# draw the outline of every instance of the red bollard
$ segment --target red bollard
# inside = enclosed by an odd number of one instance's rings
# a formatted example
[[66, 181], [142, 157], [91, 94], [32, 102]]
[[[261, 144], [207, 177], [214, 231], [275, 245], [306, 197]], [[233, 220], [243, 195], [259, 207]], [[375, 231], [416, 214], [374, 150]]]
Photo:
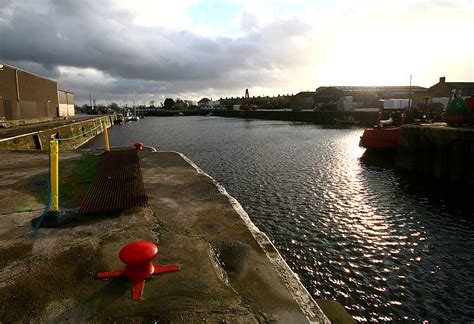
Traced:
[[181, 270], [179, 265], [161, 266], [154, 265], [152, 262], [153, 258], [158, 254], [158, 249], [156, 245], [150, 242], [144, 241], [140, 241], [131, 243], [122, 248], [119, 254], [119, 259], [127, 265], [125, 269], [109, 272], [102, 272], [97, 274], [95, 278], [108, 278], [112, 277], [125, 276], [132, 281], [132, 300], [139, 301], [144, 287], [144, 280], [151, 277], [154, 274], [165, 272]]
[[143, 148], [143, 143], [137, 142], [138, 143], [134, 143], [135, 149], [138, 150], [142, 150]]

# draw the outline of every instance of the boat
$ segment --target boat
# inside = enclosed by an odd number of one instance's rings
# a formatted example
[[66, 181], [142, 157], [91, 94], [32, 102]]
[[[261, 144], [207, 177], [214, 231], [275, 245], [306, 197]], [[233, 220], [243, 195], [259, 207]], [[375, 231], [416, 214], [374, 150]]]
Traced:
[[131, 113], [128, 111], [127, 111], [124, 116], [124, 122], [129, 122], [131, 121], [132, 117]]
[[10, 126], [6, 118], [4, 117], [0, 117], [0, 128], [6, 128], [10, 127]]
[[122, 113], [117, 113], [116, 118], [114, 121], [114, 125], [115, 124], [123, 125], [125, 120], [125, 119]]
[[[400, 129], [401, 125], [405, 124], [405, 112], [387, 120], [381, 120], [384, 107], [385, 100], [379, 100], [379, 110], [377, 123], [373, 128], [365, 129], [363, 134], [360, 138], [359, 146], [361, 146], [369, 150], [376, 152], [381, 150], [384, 151], [393, 151], [398, 148], [400, 135]], [[408, 104], [408, 109], [411, 109], [412, 95], [411, 86], [412, 88], [412, 75], [410, 75], [410, 90]]]
[[359, 145], [367, 149], [395, 149], [398, 147], [400, 134], [400, 126], [383, 126], [383, 124], [379, 124], [371, 128], [365, 129], [363, 134], [360, 138], [360, 142]]
[[399, 143], [400, 131], [400, 127], [404, 122], [404, 118], [402, 117], [395, 120], [392, 117], [387, 120], [381, 120], [381, 118], [384, 106], [384, 100], [380, 100], [380, 106], [377, 124], [374, 127], [365, 129], [360, 139], [359, 146], [363, 147], [369, 150], [393, 150], [397, 148]]
[[137, 110], [135, 100], [135, 91], [133, 91], [133, 108], [134, 112], [131, 116], [129, 120], [132, 121], [139, 121], [139, 117], [137, 113]]
[[335, 122], [339, 124], [346, 125], [357, 125], [361, 122], [358, 120], [357, 120], [352, 116], [345, 116], [341, 119], [342, 118], [334, 118]]

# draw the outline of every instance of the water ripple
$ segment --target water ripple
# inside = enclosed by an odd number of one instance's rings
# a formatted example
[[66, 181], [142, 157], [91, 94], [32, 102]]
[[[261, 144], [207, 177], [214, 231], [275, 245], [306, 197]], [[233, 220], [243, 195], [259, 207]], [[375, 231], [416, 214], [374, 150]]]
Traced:
[[[181, 151], [225, 186], [230, 193], [239, 200], [257, 226], [267, 233], [290, 265], [298, 274], [309, 291], [317, 298], [337, 299], [359, 322], [401, 321], [466, 322], [474, 320], [474, 255], [474, 227], [472, 223], [472, 192], [465, 193], [465, 199], [448, 195], [448, 191], [415, 182], [392, 170], [363, 165], [360, 160], [363, 151], [357, 145], [361, 130], [323, 129], [317, 126], [284, 122], [216, 118], [212, 117], [151, 118], [132, 124], [112, 128], [109, 137], [113, 145], [129, 145], [139, 140], [164, 150]], [[88, 146], [102, 146], [97, 139]]]

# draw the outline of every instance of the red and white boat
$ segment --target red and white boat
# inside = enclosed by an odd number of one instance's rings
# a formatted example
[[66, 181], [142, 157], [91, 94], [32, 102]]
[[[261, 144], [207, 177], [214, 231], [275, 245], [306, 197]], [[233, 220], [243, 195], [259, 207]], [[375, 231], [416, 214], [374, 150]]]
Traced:
[[403, 116], [400, 121], [395, 121], [391, 118], [388, 120], [381, 120], [384, 104], [384, 100], [380, 100], [380, 107], [377, 125], [371, 128], [365, 129], [363, 134], [360, 138], [359, 145], [367, 149], [384, 150], [396, 149], [398, 147], [400, 134], [400, 125], [404, 123]]
[[374, 128], [365, 129], [363, 134], [360, 138], [360, 142], [359, 145], [367, 149], [395, 149], [398, 147], [400, 134], [400, 126], [384, 126], [380, 124], [373, 127]]

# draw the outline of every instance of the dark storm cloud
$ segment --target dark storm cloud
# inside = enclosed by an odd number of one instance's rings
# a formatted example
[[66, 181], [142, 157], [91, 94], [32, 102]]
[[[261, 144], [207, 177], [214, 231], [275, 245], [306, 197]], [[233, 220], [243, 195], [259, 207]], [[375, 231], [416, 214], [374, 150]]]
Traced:
[[[0, 60], [49, 77], [57, 78], [73, 91], [91, 91], [92, 87], [96, 92], [116, 94], [135, 89], [139, 92], [174, 94], [188, 92], [201, 92], [211, 88], [221, 90], [246, 88], [262, 83], [266, 86], [277, 81], [272, 79], [272, 71], [300, 64], [294, 60], [299, 51], [305, 51], [305, 45], [298, 45], [293, 42], [294, 36], [305, 36], [311, 31], [309, 26], [295, 20], [278, 22], [260, 29], [254, 16], [244, 13], [242, 22], [246, 27], [246, 34], [239, 38], [207, 38], [188, 31], [175, 31], [160, 27], [140, 27], [132, 24], [134, 17], [128, 12], [114, 8], [113, 3], [92, 0], [70, 1], [34, 1], [25, 4], [7, 0], [0, 10], [0, 37], [1, 41]], [[65, 75], [58, 70], [57, 66], [91, 68], [102, 72], [113, 80], [109, 82], [98, 82], [101, 80], [86, 80]]]

